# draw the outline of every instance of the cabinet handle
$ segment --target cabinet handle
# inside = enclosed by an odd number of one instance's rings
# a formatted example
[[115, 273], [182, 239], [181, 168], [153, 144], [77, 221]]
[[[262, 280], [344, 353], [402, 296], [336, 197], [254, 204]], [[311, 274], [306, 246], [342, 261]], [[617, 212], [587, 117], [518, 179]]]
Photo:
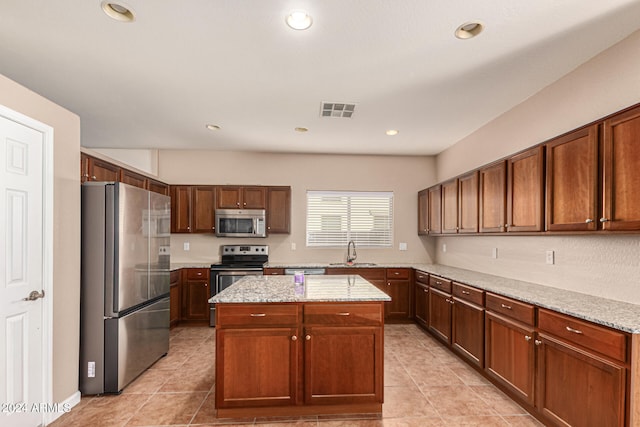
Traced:
[[250, 316], [253, 317], [266, 317], [266, 314], [264, 313], [251, 313]]
[[438, 281], [436, 281], [437, 286], [438, 285], [442, 285], [442, 282]]
[[527, 342], [531, 340], [532, 338], [531, 336], [525, 335], [524, 338]]
[[510, 306], [505, 304], [501, 304], [502, 309], [503, 308], [507, 308], [506, 309], [510, 310], [513, 308]]
[[244, 201], [243, 206], [246, 206], [246, 202], [245, 203]]
[[296, 335], [293, 335], [291, 338], [292, 341], [297, 341], [297, 339], [298, 339]]
[[351, 314], [348, 312], [338, 312], [340, 313], [335, 313], [339, 316], [348, 316]]
[[542, 341], [540, 340], [535, 340], [534, 342], [536, 346], [538, 346], [542, 344]]
[[607, 222], [610, 220], [607, 218], [603, 217], [599, 219], [601, 220], [599, 221], [602, 223]]
[[464, 295], [470, 295], [470, 292], [468, 291], [463, 290], [460, 292]]
[[390, 286], [391, 286], [391, 283], [388, 282], [387, 285]]
[[587, 218], [585, 221], [585, 223], [593, 223], [593, 219]]
[[306, 335], [305, 338], [305, 340], [309, 341], [310, 339], [311, 341], [311, 336], [310, 335]]
[[428, 293], [428, 289], [423, 289], [424, 293]]
[[95, 181], [96, 179], [97, 181], [97, 177], [94, 175], [90, 177], [92, 178], [91, 179]]
[[568, 326], [566, 326], [566, 330], [569, 332], [577, 334], [583, 334], [583, 332], [579, 330], [572, 328]]
[[399, 272], [394, 272], [394, 275], [399, 275]]
[[504, 224], [504, 228], [508, 228], [509, 226], [509, 224]]

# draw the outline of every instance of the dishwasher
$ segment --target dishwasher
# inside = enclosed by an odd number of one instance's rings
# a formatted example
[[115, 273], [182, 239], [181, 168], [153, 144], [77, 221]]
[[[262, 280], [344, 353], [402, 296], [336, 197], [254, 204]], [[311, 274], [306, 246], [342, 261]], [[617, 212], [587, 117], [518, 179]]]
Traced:
[[304, 276], [311, 275], [324, 275], [325, 273], [325, 269], [323, 268], [287, 268], [283, 271], [285, 275], [293, 275], [297, 272], [303, 272]]

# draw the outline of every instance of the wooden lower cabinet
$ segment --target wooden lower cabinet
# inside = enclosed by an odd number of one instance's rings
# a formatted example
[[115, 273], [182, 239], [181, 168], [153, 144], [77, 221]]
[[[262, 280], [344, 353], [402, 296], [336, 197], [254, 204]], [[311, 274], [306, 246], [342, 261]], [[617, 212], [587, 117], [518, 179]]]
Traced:
[[380, 413], [382, 409], [383, 391], [383, 302], [331, 303], [218, 304], [216, 308], [216, 404], [219, 417], [299, 415], [342, 413]]
[[189, 268], [184, 270], [184, 277], [183, 275], [181, 302], [182, 308], [181, 321], [196, 321], [201, 322], [208, 321], [210, 316], [210, 309], [208, 301], [210, 297], [209, 282], [209, 276], [210, 270], [205, 268]]
[[416, 280], [415, 287], [415, 321], [419, 324], [424, 327], [428, 327], [428, 315], [429, 293], [429, 289], [427, 284], [423, 282]]
[[430, 332], [442, 341], [448, 346], [451, 345], [451, 321], [453, 300], [451, 294], [434, 288], [429, 289], [428, 320], [428, 327]]
[[181, 316], [181, 270], [170, 271], [170, 328], [178, 324], [180, 320]]
[[453, 300], [452, 313], [451, 344], [453, 350], [470, 363], [475, 365], [480, 368], [484, 368], [484, 308], [454, 296]]

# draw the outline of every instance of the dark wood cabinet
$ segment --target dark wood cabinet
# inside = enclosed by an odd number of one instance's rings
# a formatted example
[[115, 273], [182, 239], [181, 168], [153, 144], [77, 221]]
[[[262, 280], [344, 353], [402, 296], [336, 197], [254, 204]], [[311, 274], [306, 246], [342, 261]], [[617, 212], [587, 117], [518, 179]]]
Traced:
[[170, 272], [170, 328], [178, 324], [181, 318], [181, 270], [175, 270]]
[[510, 391], [511, 395], [532, 406], [534, 405], [535, 391], [535, 358], [534, 335], [535, 330], [533, 325], [534, 307], [526, 304], [492, 294], [486, 294], [485, 331], [485, 371], [489, 377]]
[[418, 194], [418, 235], [428, 235], [429, 227], [428, 219], [429, 215], [429, 189], [423, 189]]
[[284, 268], [264, 268], [263, 271], [263, 275], [284, 275]]
[[451, 345], [453, 350], [470, 363], [480, 368], [484, 368], [484, 291], [454, 282], [452, 290], [453, 298], [451, 337]]
[[192, 195], [191, 186], [170, 186], [171, 204], [171, 233], [187, 233], [191, 232], [192, 226]]
[[147, 178], [143, 175], [130, 171], [126, 169], [120, 169], [119, 181], [139, 188], [147, 189]]
[[267, 199], [267, 191], [266, 187], [254, 186], [218, 186], [217, 197], [217, 208], [224, 209], [266, 209]]
[[429, 275], [426, 273], [420, 271], [416, 271], [415, 274], [414, 301], [414, 317], [416, 322], [424, 328], [428, 328], [428, 315], [429, 293], [428, 283]]
[[466, 234], [467, 233], [478, 233], [478, 191], [479, 187], [478, 178], [478, 172], [474, 171], [458, 178], [458, 233]]
[[603, 193], [604, 197], [601, 221], [603, 230], [620, 231], [640, 230], [640, 197], [636, 194], [640, 185], [640, 106], [616, 115], [603, 122]]
[[286, 234], [290, 233], [291, 205], [291, 187], [286, 186], [267, 187], [267, 234]]
[[169, 186], [166, 184], [125, 168], [116, 165], [107, 161], [99, 159], [81, 152], [81, 161], [80, 165], [81, 171], [81, 183], [88, 181], [98, 181], [121, 182], [134, 186], [152, 191], [160, 194], [169, 195]]
[[598, 219], [598, 125], [593, 125], [553, 140], [546, 144], [546, 229], [550, 231], [592, 231], [597, 229]]
[[451, 345], [451, 321], [453, 300], [451, 294], [443, 292], [434, 288], [430, 288], [429, 293], [428, 320], [428, 327], [431, 333], [442, 341], [447, 345]]
[[191, 209], [193, 217], [191, 222], [193, 226], [191, 231], [197, 233], [215, 233], [215, 206], [216, 186], [192, 186], [192, 207]]
[[507, 169], [505, 161], [501, 161], [485, 167], [479, 170], [479, 231], [482, 233], [493, 233], [506, 231], [506, 217]]
[[393, 299], [385, 304], [385, 318], [391, 320], [401, 320], [405, 321], [411, 319], [411, 269], [401, 268], [390, 268], [386, 270], [386, 287], [385, 292]]
[[161, 194], [169, 196], [170, 195], [169, 186], [169, 185], [159, 181], [149, 178], [147, 180], [147, 189], [150, 191]]
[[441, 230], [442, 234], [454, 234], [458, 232], [458, 178], [442, 183], [442, 228]]
[[208, 301], [210, 297], [209, 284], [209, 278], [210, 270], [205, 268], [185, 268], [182, 284], [182, 313], [181, 320], [186, 321], [208, 321], [210, 314], [209, 304]]
[[82, 174], [82, 182], [87, 181], [101, 181], [118, 182], [120, 178], [120, 174], [121, 168], [113, 164], [100, 159], [84, 155], [85, 163], [84, 165], [86, 172]]
[[437, 235], [442, 233], [442, 185], [436, 185], [428, 189], [428, 234]]
[[524, 152], [508, 159], [507, 188], [507, 232], [543, 231], [544, 175], [544, 147], [540, 146]]

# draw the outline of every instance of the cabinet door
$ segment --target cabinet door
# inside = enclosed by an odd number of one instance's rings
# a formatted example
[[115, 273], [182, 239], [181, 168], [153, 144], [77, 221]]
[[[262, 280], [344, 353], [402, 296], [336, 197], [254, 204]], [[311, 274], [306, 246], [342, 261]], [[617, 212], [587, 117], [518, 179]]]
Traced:
[[170, 195], [169, 189], [169, 185], [159, 181], [151, 179], [147, 179], [147, 189], [150, 191], [161, 194], [166, 195]]
[[485, 317], [485, 369], [488, 376], [510, 390], [512, 394], [530, 405], [534, 405], [534, 376], [535, 372], [534, 357], [533, 329], [526, 325], [514, 322], [487, 310]]
[[304, 376], [305, 404], [341, 404], [364, 403], [381, 403], [383, 398], [383, 371], [382, 328], [361, 326], [337, 327], [305, 327]]
[[452, 315], [452, 348], [462, 357], [471, 363], [481, 368], [484, 367], [484, 308], [453, 297], [454, 301]]
[[217, 208], [224, 209], [236, 209], [241, 207], [241, 187], [237, 186], [218, 186], [217, 191], [216, 200]]
[[291, 199], [291, 187], [268, 187], [267, 214], [267, 230], [269, 234], [274, 234], [279, 233], [286, 234], [290, 233]]
[[451, 295], [431, 287], [429, 291], [428, 321], [428, 328], [435, 336], [449, 345], [451, 344], [451, 325], [453, 300]]
[[597, 214], [598, 202], [598, 125], [593, 125], [552, 141], [546, 144], [546, 229], [550, 231], [583, 231], [596, 230], [598, 222]]
[[194, 186], [192, 189], [192, 203], [193, 201], [192, 210], [193, 214], [192, 223], [193, 225], [192, 232], [198, 232], [213, 233], [215, 229], [214, 215], [215, 211], [215, 202], [216, 186]]
[[267, 406], [292, 406], [296, 404], [296, 393], [299, 374], [299, 345], [297, 328], [255, 328], [217, 329], [216, 334], [216, 390], [215, 395], [217, 408], [229, 408]]
[[190, 186], [170, 186], [171, 200], [171, 233], [187, 233], [191, 232], [191, 225], [192, 193]]
[[458, 233], [478, 233], [478, 172], [474, 171], [459, 178], [458, 181]]
[[442, 233], [447, 234], [458, 233], [458, 179], [452, 180], [442, 184]]
[[428, 322], [428, 305], [429, 291], [428, 286], [420, 282], [416, 282], [415, 291], [415, 319], [417, 323], [427, 328]]
[[185, 276], [182, 285], [182, 320], [209, 320], [210, 314], [208, 299], [210, 298], [209, 283], [209, 269], [192, 268], [185, 270]]
[[428, 206], [429, 198], [429, 190], [425, 189], [418, 193], [418, 235], [428, 235], [428, 220], [429, 204]]
[[120, 175], [120, 167], [99, 159], [91, 157], [89, 160], [89, 179], [87, 180], [94, 181], [106, 181], [115, 182], [119, 181]]
[[385, 291], [393, 300], [385, 302], [385, 319], [410, 319], [410, 287], [411, 289], [410, 280], [387, 280], [387, 285]]
[[437, 185], [428, 189], [428, 234], [442, 234], [442, 213], [441, 209], [442, 205], [442, 185]]
[[543, 231], [543, 198], [544, 192], [543, 181], [544, 147], [537, 147], [508, 159], [507, 214], [508, 232], [535, 231]]
[[144, 176], [126, 169], [121, 169], [120, 174], [119, 181], [136, 187], [146, 189], [147, 187], [147, 178]]
[[558, 425], [585, 426], [602, 426], [621, 427], [625, 425], [625, 406], [626, 372], [624, 367], [601, 358], [546, 335], [541, 334], [538, 342], [538, 376], [539, 384], [537, 402], [538, 409], [548, 418]]
[[506, 185], [506, 162], [502, 161], [486, 167], [479, 170], [479, 231], [483, 233], [502, 232], [506, 231], [505, 227], [506, 221], [506, 196], [507, 192]]
[[266, 204], [267, 191], [265, 187], [242, 187], [242, 209], [266, 209], [267, 203]]
[[604, 199], [603, 204], [602, 227], [606, 230], [640, 230], [640, 199], [637, 192], [640, 187], [640, 107], [620, 114], [604, 122], [604, 142], [603, 185]]
[[89, 156], [83, 153], [81, 153], [80, 164], [81, 180], [81, 184], [89, 180], [90, 175], [89, 174]]
[[179, 283], [170, 286], [170, 326], [172, 327], [179, 323], [181, 316], [181, 312], [180, 308], [181, 304], [181, 288]]

